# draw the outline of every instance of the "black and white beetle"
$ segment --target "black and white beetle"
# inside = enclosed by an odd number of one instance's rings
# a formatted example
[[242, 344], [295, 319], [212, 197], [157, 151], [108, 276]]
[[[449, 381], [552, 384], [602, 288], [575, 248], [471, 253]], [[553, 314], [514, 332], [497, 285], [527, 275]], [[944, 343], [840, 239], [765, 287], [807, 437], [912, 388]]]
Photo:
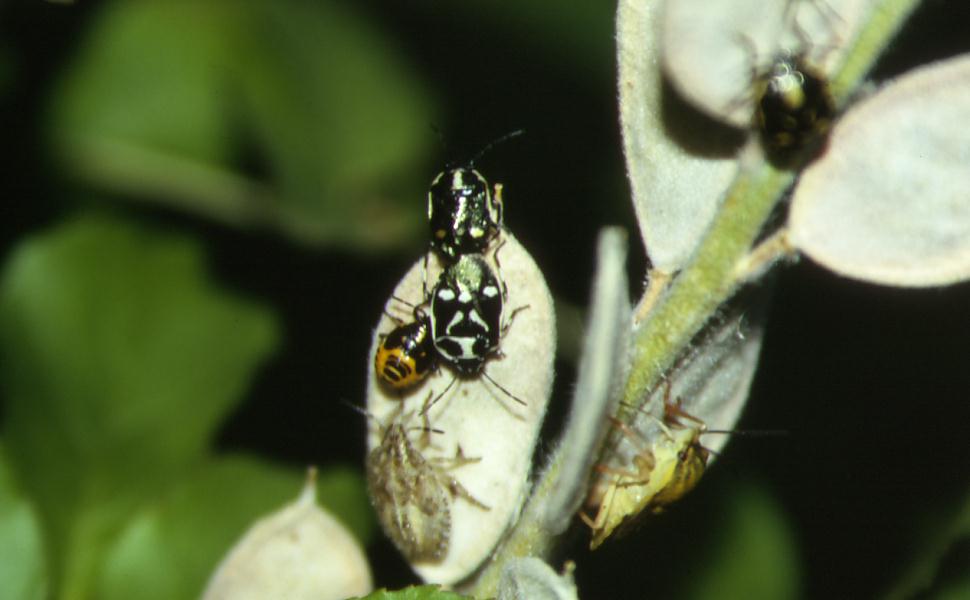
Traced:
[[471, 167], [458, 167], [443, 171], [436, 176], [429, 189], [428, 200], [428, 215], [431, 237], [430, 246], [450, 263], [465, 254], [484, 252], [490, 243], [498, 234], [503, 224], [502, 185], [497, 183], [492, 190], [482, 174]]
[[516, 308], [507, 321], [503, 324], [503, 308], [507, 293], [505, 287], [481, 254], [465, 254], [442, 272], [431, 294], [431, 337], [439, 359], [455, 370], [456, 378], [426, 407], [425, 411], [443, 397], [459, 377], [471, 378], [481, 376], [514, 401], [523, 405], [527, 404], [489, 376], [484, 369], [485, 361], [499, 353], [500, 342], [516, 313], [529, 306]]
[[498, 352], [502, 330], [501, 322], [505, 293], [501, 283], [481, 254], [464, 254], [442, 273], [431, 294], [431, 331], [433, 343], [440, 357], [461, 375], [473, 375], [480, 372], [486, 359]]
[[496, 145], [521, 134], [523, 130], [515, 130], [489, 143], [473, 158], [461, 166], [448, 168], [441, 172], [432, 180], [428, 195], [428, 215], [431, 237], [430, 246], [448, 263], [452, 263], [464, 254], [484, 253], [503, 227], [502, 185], [497, 183], [490, 187], [484, 176], [474, 168], [475, 162]]

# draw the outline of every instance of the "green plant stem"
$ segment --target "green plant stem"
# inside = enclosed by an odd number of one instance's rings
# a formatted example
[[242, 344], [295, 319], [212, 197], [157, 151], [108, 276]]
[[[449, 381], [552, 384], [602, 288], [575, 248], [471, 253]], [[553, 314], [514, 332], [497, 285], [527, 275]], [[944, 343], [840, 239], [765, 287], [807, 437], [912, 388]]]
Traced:
[[219, 222], [242, 228], [267, 228], [281, 232], [292, 239], [311, 246], [334, 243], [340, 240], [360, 240], [363, 247], [370, 243], [383, 243], [388, 236], [394, 237], [398, 232], [383, 230], [383, 223], [370, 222], [359, 231], [348, 233], [346, 226], [327, 222], [317, 215], [282, 201], [271, 187], [233, 172], [223, 167], [121, 140], [80, 138], [68, 147], [69, 163], [75, 165], [78, 176], [134, 199], [175, 207], [187, 212], [200, 214]]
[[723, 204], [706, 236], [692, 260], [675, 280], [669, 292], [635, 334], [634, 362], [619, 411], [619, 417], [641, 405], [647, 399], [647, 393], [670, 367], [692, 338], [715, 312], [735, 291], [739, 283], [735, 276], [735, 266], [745, 257], [780, 196], [793, 180], [793, 173], [776, 170], [765, 162], [749, 171], [741, 171], [730, 188]]
[[862, 29], [854, 42], [852, 51], [848, 53], [838, 72], [830, 81], [830, 89], [840, 107], [848, 100], [871, 69], [891, 38], [897, 33], [910, 15], [919, 5], [922, 0], [884, 0], [873, 5], [868, 22]]

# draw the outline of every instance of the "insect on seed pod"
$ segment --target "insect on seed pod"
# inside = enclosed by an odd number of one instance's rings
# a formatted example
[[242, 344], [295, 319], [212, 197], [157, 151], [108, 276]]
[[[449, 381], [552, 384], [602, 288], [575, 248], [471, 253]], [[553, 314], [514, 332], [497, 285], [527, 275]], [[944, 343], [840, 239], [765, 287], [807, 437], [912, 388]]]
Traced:
[[460, 167], [445, 170], [438, 174], [430, 185], [428, 200], [428, 215], [431, 237], [431, 247], [451, 262], [463, 254], [484, 252], [503, 226], [502, 184], [496, 184], [492, 190], [483, 175], [473, 168]]
[[497, 145], [522, 134], [524, 130], [514, 130], [490, 142], [472, 158], [462, 165], [447, 168], [434, 177], [429, 188], [428, 199], [428, 218], [430, 229], [430, 246], [443, 260], [450, 263], [466, 254], [487, 252], [504, 227], [503, 217], [502, 184], [498, 183], [491, 187], [486, 179], [474, 166], [477, 160]]
[[787, 53], [778, 54], [769, 69], [756, 75], [755, 82], [755, 95], [757, 102], [755, 125], [761, 136], [763, 145], [769, 158], [780, 166], [786, 166], [804, 149], [821, 141], [828, 132], [836, 115], [836, 108], [825, 76], [808, 61], [807, 51], [795, 54]]
[[375, 353], [374, 369], [380, 381], [395, 390], [405, 390], [418, 384], [437, 367], [437, 355], [432, 340], [430, 319], [415, 309], [415, 321], [408, 323], [403, 322], [382, 337]]
[[490, 268], [483, 255], [469, 254], [462, 256], [442, 273], [432, 292], [431, 307], [431, 338], [440, 357], [462, 375], [473, 375], [481, 371], [486, 360], [499, 351], [501, 334], [504, 327], [502, 323], [504, 291], [494, 271]]
[[[664, 73], [682, 98], [706, 114], [723, 123], [740, 128], [752, 128], [763, 137], [765, 151], [777, 162], [823, 136], [835, 114], [835, 103], [828, 89], [827, 81], [844, 59], [859, 31], [871, 19], [872, 0], [844, 0], [834, 3], [823, 0], [790, 0], [771, 2], [756, 0], [670, 0], [665, 3], [661, 26]], [[791, 134], [777, 138], [782, 131]]]
[[[407, 426], [414, 414], [407, 414], [381, 427], [382, 443], [368, 453], [366, 469], [369, 494], [384, 531], [407, 559], [413, 562], [436, 562], [441, 560], [447, 552], [451, 533], [451, 506], [453, 501], [460, 499], [484, 511], [490, 509], [469, 493], [451, 472], [465, 465], [475, 463], [479, 459], [463, 457], [459, 447], [451, 459], [425, 457], [422, 451], [432, 445], [430, 428]], [[418, 434], [418, 441], [412, 441], [412, 434]]]

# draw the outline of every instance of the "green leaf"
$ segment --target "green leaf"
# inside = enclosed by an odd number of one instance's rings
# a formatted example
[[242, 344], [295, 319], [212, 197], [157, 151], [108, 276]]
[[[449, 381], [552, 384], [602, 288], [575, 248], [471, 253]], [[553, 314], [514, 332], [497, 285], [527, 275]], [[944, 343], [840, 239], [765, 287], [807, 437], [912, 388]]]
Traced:
[[354, 535], [362, 545], [369, 543], [375, 533], [376, 523], [364, 482], [359, 469], [348, 467], [330, 467], [317, 474], [318, 502], [343, 523]]
[[[170, 0], [166, 2], [107, 2], [96, 15], [75, 59], [54, 93], [50, 130], [55, 151], [77, 177], [128, 196], [166, 203], [236, 225], [272, 227], [302, 241], [388, 246], [419, 233], [422, 224], [412, 196], [388, 197], [382, 190], [409, 178], [418, 158], [431, 144], [429, 102], [400, 53], [365, 22], [338, 3], [279, 0], [275, 2]], [[244, 170], [243, 156], [268, 168], [268, 181], [257, 181]]]
[[[144, 600], [199, 597], [206, 582], [221, 559], [254, 521], [291, 502], [300, 490], [305, 475], [250, 458], [236, 456], [213, 460], [194, 472], [191, 477], [175, 487], [160, 500], [139, 511], [129, 522], [108, 553], [97, 596], [105, 600], [139, 598]], [[345, 467], [318, 473], [320, 503], [345, 523], [353, 524], [352, 532], [359, 537], [371, 535], [374, 526], [369, 516], [362, 478]]]
[[451, 592], [441, 590], [439, 586], [435, 585], [423, 585], [410, 587], [395, 591], [389, 591], [384, 589], [378, 590], [364, 597], [359, 600], [461, 600], [469, 597]]
[[369, 244], [384, 244], [403, 219], [420, 215], [411, 199], [406, 200], [403, 214], [395, 212], [373, 183], [389, 176], [402, 176], [416, 164], [417, 151], [425, 149], [433, 140], [428, 128], [427, 100], [411, 80], [410, 69], [397, 51], [343, 6], [328, 2], [287, 1], [252, 3], [251, 39], [259, 41], [245, 48], [244, 101], [249, 103], [246, 116], [264, 145], [285, 201], [292, 203], [297, 214], [315, 218], [325, 229], [316, 234], [359, 239]]
[[718, 523], [716, 536], [702, 554], [702, 560], [695, 565], [707, 567], [692, 569], [690, 578], [685, 579], [685, 598], [793, 598], [799, 595], [801, 574], [798, 555], [792, 529], [776, 500], [768, 495], [763, 488], [738, 482], [734, 487], [725, 510], [726, 516]]
[[199, 460], [215, 427], [244, 392], [259, 362], [274, 348], [277, 328], [269, 313], [213, 287], [203, 270], [201, 248], [188, 240], [159, 234], [107, 218], [85, 217], [20, 244], [5, 267], [0, 282], [0, 381], [6, 400], [7, 442], [11, 461], [27, 492], [36, 500], [45, 525], [51, 570], [63, 579], [65, 597], [85, 588], [106, 542], [138, 503], [166, 488], [184, 468]]
[[[74, 150], [115, 142], [177, 155], [187, 160], [214, 162], [226, 161], [230, 152], [227, 112], [231, 107], [229, 98], [218, 92], [231, 85], [231, 74], [226, 68], [231, 59], [234, 32], [239, 28], [233, 13], [220, 2], [161, 2], [119, 3], [108, 3], [95, 18], [80, 47], [73, 67], [67, 71], [55, 100], [56, 119], [54, 132], [62, 143], [73, 142], [80, 145]], [[120, 161], [139, 159], [120, 155], [112, 157]]]
[[908, 545], [911, 550], [911, 555], [904, 568], [895, 574], [894, 580], [884, 597], [890, 600], [918, 597], [949, 598], [970, 598], [970, 573], [965, 569], [970, 553], [970, 490], [965, 490], [957, 499], [947, 498], [945, 493], [939, 492], [933, 502], [932, 508], [922, 520]]
[[944, 588], [938, 591], [933, 597], [937, 600], [967, 600], [970, 596], [970, 575], [964, 574], [961, 580], [950, 583]]
[[40, 527], [34, 508], [21, 494], [17, 489], [8, 465], [6, 454], [0, 445], [0, 598], [12, 600], [41, 600], [47, 597], [47, 575], [43, 552]]

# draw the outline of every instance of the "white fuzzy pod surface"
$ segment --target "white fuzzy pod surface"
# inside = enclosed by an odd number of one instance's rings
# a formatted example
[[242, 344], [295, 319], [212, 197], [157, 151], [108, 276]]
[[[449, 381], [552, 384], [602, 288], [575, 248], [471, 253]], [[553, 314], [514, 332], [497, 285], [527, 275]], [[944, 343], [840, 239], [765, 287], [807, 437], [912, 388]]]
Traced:
[[274, 598], [328, 600], [368, 594], [372, 589], [371, 573], [362, 548], [345, 527], [316, 503], [315, 475], [311, 474], [301, 494], [296, 501], [257, 521], [233, 547], [214, 572], [203, 595], [202, 600], [241, 600]]

